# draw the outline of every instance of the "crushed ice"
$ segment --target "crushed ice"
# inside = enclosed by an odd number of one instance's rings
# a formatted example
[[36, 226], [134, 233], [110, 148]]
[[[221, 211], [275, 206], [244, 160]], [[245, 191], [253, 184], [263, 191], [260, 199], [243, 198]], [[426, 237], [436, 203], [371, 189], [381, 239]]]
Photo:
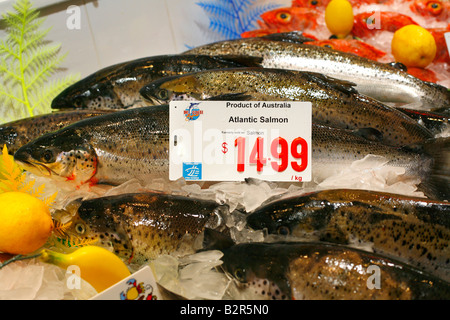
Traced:
[[[286, 183], [277, 183], [253, 179], [242, 182], [219, 182], [214, 184], [188, 183], [183, 180], [173, 181], [160, 180], [146, 186], [141, 184], [135, 179], [118, 186], [84, 185], [76, 189], [68, 183], [48, 181], [49, 179], [28, 174], [28, 179], [36, 179], [36, 185], [45, 183], [44, 198], [58, 192], [53, 208], [62, 208], [74, 200], [127, 193], [148, 191], [163, 192], [213, 200], [229, 205], [231, 213], [226, 222], [230, 230], [231, 236], [236, 243], [266, 240], [262, 231], [253, 231], [246, 228], [244, 212], [250, 212], [271, 199], [280, 198], [318, 190], [342, 188], [363, 189], [392, 192], [413, 196], [424, 196], [416, 188], [418, 181], [404, 181], [400, 178], [405, 171], [401, 169], [385, 166], [385, 158], [369, 155], [363, 159], [354, 162], [350, 167], [319, 183], [307, 182], [294, 184]], [[182, 258], [163, 256], [152, 262], [158, 282], [165, 288], [182, 297], [190, 299], [222, 299], [230, 285], [228, 277], [220, 271], [221, 253], [217, 251], [206, 251]], [[68, 290], [65, 284], [64, 271], [55, 266], [33, 262], [26, 263], [22, 262], [9, 265], [0, 270], [0, 298], [27, 299], [77, 299], [91, 296], [93, 288], [88, 286], [86, 290], [72, 291]]]

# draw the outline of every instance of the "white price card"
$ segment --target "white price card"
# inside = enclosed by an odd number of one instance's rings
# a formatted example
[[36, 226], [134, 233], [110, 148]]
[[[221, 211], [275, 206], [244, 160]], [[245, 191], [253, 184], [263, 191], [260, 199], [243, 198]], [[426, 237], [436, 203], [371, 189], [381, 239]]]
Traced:
[[156, 282], [153, 272], [149, 266], [145, 266], [128, 277], [107, 289], [99, 293], [89, 300], [162, 300], [162, 297]]
[[241, 181], [247, 178], [257, 178], [270, 181], [290, 181], [294, 182], [311, 180], [311, 151], [312, 107], [310, 102], [260, 101], [172, 101], [170, 105], [170, 143], [169, 156], [170, 160], [169, 177], [172, 181], [182, 177], [188, 180], [217, 181]]

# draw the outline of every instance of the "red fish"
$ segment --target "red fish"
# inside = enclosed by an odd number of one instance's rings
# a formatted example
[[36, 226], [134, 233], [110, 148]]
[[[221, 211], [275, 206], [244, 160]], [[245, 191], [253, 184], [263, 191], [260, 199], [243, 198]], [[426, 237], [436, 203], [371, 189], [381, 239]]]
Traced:
[[435, 39], [437, 51], [436, 49], [436, 55], [434, 59], [434, 62], [442, 62], [449, 63], [450, 65], [450, 58], [449, 53], [445, 39], [445, 33], [450, 32], [450, 25], [446, 28], [433, 28], [427, 29], [433, 36]]
[[280, 8], [273, 10], [268, 11], [262, 14], [260, 18], [264, 21], [257, 21], [262, 29], [266, 29], [285, 28], [289, 31], [299, 30], [314, 29], [317, 27], [317, 19], [323, 16], [316, 11], [316, 10], [308, 8], [290, 7], [286, 7], [284, 8]]
[[450, 1], [432, 0], [416, 0], [409, 6], [412, 11], [425, 17], [431, 17], [441, 21], [447, 21], [450, 16]]
[[422, 68], [408, 67], [407, 70], [408, 73], [424, 81], [432, 82], [436, 83], [438, 80], [438, 79], [435, 73], [431, 70]]
[[[325, 9], [331, 0], [292, 0], [292, 7], [299, 7], [310, 8]], [[349, 0], [350, 4], [354, 7], [360, 7], [361, 5], [370, 4], [385, 4], [393, 1], [391, 0]]]
[[413, 24], [418, 25], [412, 18], [406, 15], [397, 12], [381, 11], [375, 11], [371, 12], [366, 12], [355, 15], [354, 20], [354, 25], [352, 30], [352, 34], [357, 37], [364, 39], [372, 36], [374, 32], [381, 31], [381, 30], [394, 32], [399, 29], [407, 25]]
[[386, 52], [380, 50], [375, 47], [364, 42], [359, 40], [351, 39], [330, 39], [328, 40], [323, 40], [310, 42], [306, 42], [306, 44], [317, 45], [331, 48], [337, 50], [351, 53], [367, 58], [374, 60], [378, 60], [386, 55]]

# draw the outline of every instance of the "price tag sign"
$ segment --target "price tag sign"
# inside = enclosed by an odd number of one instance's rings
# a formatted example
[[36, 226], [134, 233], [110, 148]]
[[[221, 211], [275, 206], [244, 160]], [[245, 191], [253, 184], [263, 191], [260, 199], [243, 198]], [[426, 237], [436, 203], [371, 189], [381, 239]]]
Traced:
[[170, 161], [169, 178], [174, 181], [182, 177], [188, 180], [217, 181], [241, 181], [247, 178], [257, 178], [270, 181], [311, 181], [311, 153], [312, 107], [310, 102], [258, 101], [172, 101], [170, 105], [170, 148], [169, 153]]
[[155, 279], [153, 272], [149, 266], [145, 266], [128, 277], [94, 296], [89, 300], [163, 300]]

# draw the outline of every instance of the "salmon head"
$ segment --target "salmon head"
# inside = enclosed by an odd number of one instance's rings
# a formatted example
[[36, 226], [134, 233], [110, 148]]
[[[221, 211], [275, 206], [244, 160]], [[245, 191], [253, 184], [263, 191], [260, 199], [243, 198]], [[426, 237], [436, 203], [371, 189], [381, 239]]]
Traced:
[[[91, 199], [87, 200], [76, 200], [70, 203], [63, 209], [65, 215], [70, 214], [71, 218], [69, 227], [65, 232], [74, 243], [89, 244], [100, 246], [112, 251], [124, 260], [128, 260], [132, 258], [133, 250], [131, 243], [126, 232], [122, 227], [121, 223], [117, 220], [115, 215], [111, 213], [110, 207], [102, 201], [96, 201], [96, 199]], [[55, 215], [61, 214], [60, 212], [56, 212]]]
[[185, 76], [180, 76], [166, 77], [154, 81], [143, 87], [140, 91], [141, 96], [150, 103], [157, 104], [166, 104], [171, 101], [182, 100], [201, 100], [205, 97], [202, 97], [198, 82], [193, 76], [187, 75]]
[[286, 277], [287, 259], [281, 260], [282, 252], [277, 257], [266, 250], [271, 246], [263, 243], [254, 243], [250, 244], [242, 243], [233, 246], [225, 250], [222, 259], [223, 263], [221, 266], [224, 271], [235, 283], [241, 295], [246, 298], [253, 299], [264, 299], [285, 300], [291, 298], [290, 288], [288, 280]]
[[121, 63], [104, 68], [74, 83], [63, 90], [52, 100], [51, 107], [53, 109], [67, 109], [71, 108], [84, 109], [120, 109], [124, 107], [119, 96], [115, 91], [112, 82], [110, 81], [115, 75], [114, 73], [122, 67], [125, 63]]
[[14, 155], [14, 160], [20, 164], [25, 169], [40, 176], [47, 176], [57, 180], [72, 180], [79, 184], [87, 182], [95, 175], [97, 167], [97, 157], [94, 148], [75, 130], [69, 126], [60, 130], [45, 134], [19, 148]]

